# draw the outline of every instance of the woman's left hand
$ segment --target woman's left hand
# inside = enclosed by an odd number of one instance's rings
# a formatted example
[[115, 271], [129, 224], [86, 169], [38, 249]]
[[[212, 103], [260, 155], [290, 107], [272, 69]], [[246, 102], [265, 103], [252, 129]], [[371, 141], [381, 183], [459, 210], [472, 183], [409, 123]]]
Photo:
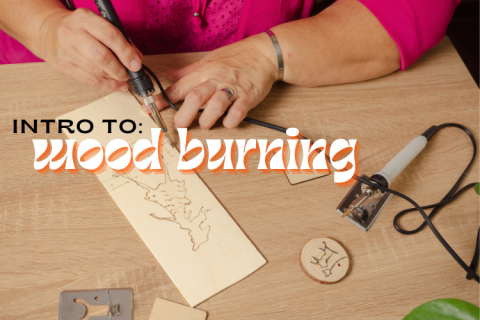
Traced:
[[[226, 128], [234, 128], [245, 118], [248, 112], [259, 104], [267, 95], [278, 76], [277, 64], [274, 50], [269, 38], [266, 34], [260, 34], [212, 51], [200, 60], [178, 70], [167, 72], [167, 77], [176, 82], [165, 90], [172, 103], [184, 100], [183, 104], [174, 117], [174, 122], [177, 128], [184, 128], [189, 127], [200, 109], [207, 101], [209, 101], [199, 119], [199, 124], [202, 129], [210, 129], [223, 114], [232, 103], [232, 105], [222, 122]], [[161, 95], [156, 95], [158, 109], [163, 109], [167, 104]], [[231, 89], [233, 93], [230, 101], [228, 92], [220, 90], [223, 88]]]

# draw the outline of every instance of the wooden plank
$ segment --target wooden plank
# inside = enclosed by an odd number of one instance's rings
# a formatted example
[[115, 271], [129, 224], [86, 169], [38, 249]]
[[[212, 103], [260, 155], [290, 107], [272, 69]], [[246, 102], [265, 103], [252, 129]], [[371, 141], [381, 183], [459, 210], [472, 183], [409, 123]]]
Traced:
[[175, 303], [162, 299], [157, 298], [153, 307], [149, 320], [205, 320], [207, 316], [206, 312], [201, 310], [192, 308]]
[[[163, 174], [145, 174], [135, 167], [128, 173], [118, 173], [108, 168], [97, 176], [109, 193], [191, 306], [198, 304], [249, 275], [266, 263], [266, 261], [196, 174], [183, 174], [177, 170], [179, 153], [164, 140], [162, 150]], [[87, 139], [95, 139], [105, 148], [112, 139], [122, 139], [132, 146], [141, 139], [152, 141], [151, 129], [157, 127], [148, 115], [142, 113], [140, 105], [130, 93], [117, 92], [109, 95], [93, 103], [57, 118], [57, 119], [70, 119], [75, 124], [84, 118], [92, 121], [94, 128], [89, 134], [83, 134], [76, 129], [74, 133], [64, 130], [68, 137], [79, 143]], [[134, 132], [129, 134], [120, 131], [118, 126], [112, 126], [112, 132], [108, 133], [107, 123], [102, 123], [104, 119], [115, 119], [119, 125], [125, 118], [134, 121], [138, 129]], [[133, 127], [129, 123], [127, 131]]]

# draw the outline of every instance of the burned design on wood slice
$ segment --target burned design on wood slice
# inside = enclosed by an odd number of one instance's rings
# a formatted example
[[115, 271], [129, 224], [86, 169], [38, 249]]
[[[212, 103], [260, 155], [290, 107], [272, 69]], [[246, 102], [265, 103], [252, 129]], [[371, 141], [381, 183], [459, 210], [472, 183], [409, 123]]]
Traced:
[[350, 265], [348, 256], [344, 248], [337, 242], [328, 238], [316, 238], [308, 241], [302, 249], [300, 256], [300, 267], [311, 280], [326, 284], [332, 284], [341, 280], [346, 274]]
[[319, 258], [312, 256], [312, 264], [320, 266], [326, 278], [333, 274], [333, 270], [334, 270], [336, 266], [340, 266], [339, 261], [348, 258], [345, 256], [338, 258], [339, 254], [338, 252], [334, 251], [328, 247], [326, 243], [323, 241], [324, 248], [320, 247], [319, 248], [324, 254]]

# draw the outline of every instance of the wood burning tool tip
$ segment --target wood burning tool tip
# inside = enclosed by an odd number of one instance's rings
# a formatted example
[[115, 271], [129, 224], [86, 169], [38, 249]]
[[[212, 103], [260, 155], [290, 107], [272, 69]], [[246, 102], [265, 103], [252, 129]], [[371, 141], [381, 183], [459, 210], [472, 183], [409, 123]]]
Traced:
[[[139, 71], [135, 72], [126, 68], [128, 74], [131, 80], [131, 83], [134, 91], [138, 96], [144, 100], [145, 105], [149, 107], [152, 116], [157, 125], [161, 128], [164, 133], [166, 139], [172, 148], [173, 144], [168, 133], [168, 130], [156, 106], [153, 96], [155, 89], [150, 77], [146, 73], [143, 66]], [[131, 44], [131, 42], [124, 30], [121, 22], [110, 0], [95, 0], [95, 3], [99, 11], [100, 15], [114, 25], [123, 35], [127, 41]]]

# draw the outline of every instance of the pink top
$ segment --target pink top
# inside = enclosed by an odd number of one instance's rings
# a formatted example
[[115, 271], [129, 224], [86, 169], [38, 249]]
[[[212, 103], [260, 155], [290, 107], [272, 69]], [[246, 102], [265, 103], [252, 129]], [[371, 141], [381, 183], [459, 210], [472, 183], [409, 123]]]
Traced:
[[[279, 24], [309, 16], [315, 0], [145, 0], [112, 0], [127, 33], [138, 48], [145, 54], [208, 51], [265, 31]], [[455, 9], [461, 0], [397, 0], [393, 1], [377, 0], [359, 0], [372, 12], [389, 33], [398, 46], [401, 56], [402, 70], [417, 60], [419, 56], [437, 44], [442, 38]], [[43, 61], [27, 50], [24, 46], [0, 30], [0, 64]], [[98, 13], [93, 0], [74, 0], [76, 7], [86, 7]]]
[[[148, 12], [145, 23], [148, 40], [144, 42], [144, 47], [142, 53], [147, 54], [188, 52], [203, 51], [210, 51], [222, 46], [235, 42], [243, 5], [243, 0], [216, 0], [208, 2], [206, 6], [201, 5], [201, 1], [187, 1], [183, 0], [169, 1], [163, 1], [158, 4], [159, 0], [147, 0]], [[198, 12], [198, 17], [193, 16], [195, 12]]]
[[396, 43], [399, 49], [401, 57], [401, 66], [402, 70], [412, 64], [425, 52], [438, 44], [445, 34], [456, 7], [460, 4], [460, 0], [396, 0], [392, 1], [380, 0], [358, 0], [372, 12], [387, 31]]

